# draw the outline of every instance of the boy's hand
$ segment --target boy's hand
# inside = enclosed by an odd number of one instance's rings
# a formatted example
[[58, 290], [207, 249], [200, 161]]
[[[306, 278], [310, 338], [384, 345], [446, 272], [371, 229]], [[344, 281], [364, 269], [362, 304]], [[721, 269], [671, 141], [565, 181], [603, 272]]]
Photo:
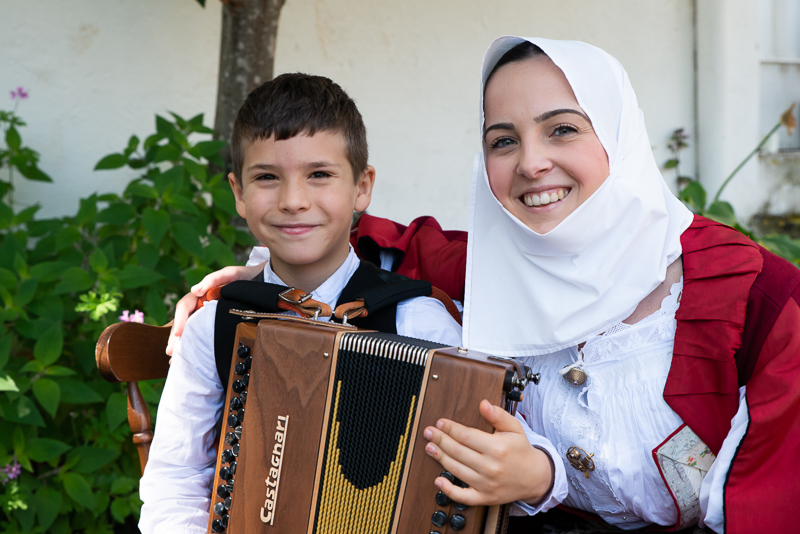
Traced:
[[425, 428], [424, 435], [430, 442], [426, 447], [426, 452], [441, 463], [443, 467], [469, 487], [463, 488], [454, 485], [442, 476], [435, 480], [436, 486], [454, 501], [470, 506], [502, 504], [520, 500], [537, 504], [550, 490], [554, 475], [551, 461], [548, 455], [530, 444], [518, 420], [500, 408], [483, 399], [480, 405], [480, 414], [496, 428], [494, 435], [444, 419], [438, 420], [436, 427]]
[[207, 275], [197, 284], [191, 288], [190, 292], [180, 299], [176, 306], [175, 316], [172, 326], [165, 354], [172, 356], [176, 342], [181, 336], [189, 316], [193, 312], [200, 297], [212, 288], [238, 280], [250, 280], [264, 268], [264, 263], [250, 267], [236, 266], [229, 266]]

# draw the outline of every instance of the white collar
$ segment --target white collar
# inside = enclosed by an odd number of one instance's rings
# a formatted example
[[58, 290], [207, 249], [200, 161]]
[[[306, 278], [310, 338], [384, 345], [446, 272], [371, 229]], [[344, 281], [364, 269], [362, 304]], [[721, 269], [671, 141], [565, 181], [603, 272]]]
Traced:
[[[334, 308], [342, 291], [352, 276], [360, 265], [360, 261], [353, 249], [349, 244], [349, 253], [342, 265], [324, 282], [316, 289], [312, 293], [312, 299], [325, 303]], [[264, 266], [264, 282], [287, 286], [274, 272], [271, 267], [271, 261]]]
[[[491, 44], [483, 59], [482, 86], [493, 67], [506, 51], [526, 40], [540, 47], [566, 75], [580, 105], [588, 115], [609, 158], [610, 175], [599, 189], [547, 235], [536, 234], [507, 211], [493, 195], [488, 184], [483, 153], [476, 157], [473, 176], [468, 249], [463, 343], [470, 348], [505, 356], [543, 355], [574, 345], [628, 317], [640, 302], [665, 279], [667, 266], [681, 255], [680, 235], [691, 224], [692, 214], [666, 187], [653, 157], [638, 102], [623, 67], [614, 58], [598, 48], [580, 42], [503, 37]], [[483, 132], [483, 104], [481, 96], [481, 128]]]

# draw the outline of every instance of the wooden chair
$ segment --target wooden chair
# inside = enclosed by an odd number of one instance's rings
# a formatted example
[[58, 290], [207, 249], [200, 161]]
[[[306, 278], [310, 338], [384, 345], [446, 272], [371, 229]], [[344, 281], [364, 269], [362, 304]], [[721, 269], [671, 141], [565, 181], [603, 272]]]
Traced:
[[153, 436], [150, 413], [139, 388], [138, 381], [151, 379], [166, 378], [169, 368], [169, 357], [165, 352], [172, 323], [162, 327], [130, 322], [122, 322], [110, 326], [104, 330], [96, 345], [96, 363], [104, 379], [113, 383], [125, 382], [127, 387], [128, 407], [128, 419], [133, 435], [133, 441], [137, 448], [142, 472], [146, 465]]

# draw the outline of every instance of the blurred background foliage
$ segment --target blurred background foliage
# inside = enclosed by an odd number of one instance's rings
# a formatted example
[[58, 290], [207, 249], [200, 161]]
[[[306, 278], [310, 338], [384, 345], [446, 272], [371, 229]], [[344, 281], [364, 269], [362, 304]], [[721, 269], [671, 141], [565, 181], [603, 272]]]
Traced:
[[[231, 225], [236, 205], [224, 174], [211, 174], [208, 169], [224, 166], [219, 154], [226, 142], [211, 140], [212, 130], [203, 124], [202, 114], [187, 120], [175, 114], [155, 119], [156, 132], [142, 141], [134, 135], [121, 152], [106, 156], [95, 166], [97, 171], [128, 166], [140, 175], [129, 183], [122, 194], [94, 194], [82, 200], [75, 216], [36, 220], [38, 206], [20, 207], [14, 203], [14, 180], [53, 181], [38, 165], [38, 153], [23, 144], [21, 132], [25, 124], [14, 111], [0, 112], [6, 148], [0, 149], [0, 410], [0, 414], [0, 489], [0, 531], [7, 533], [134, 532], [140, 507], [138, 492], [139, 464], [127, 422], [127, 402], [123, 384], [109, 384], [98, 375], [93, 350], [101, 331], [125, 311], [143, 310], [145, 323], [166, 324], [176, 300], [207, 273], [235, 262], [233, 251], [253, 244], [250, 234]], [[163, 380], [139, 385], [154, 415]]]

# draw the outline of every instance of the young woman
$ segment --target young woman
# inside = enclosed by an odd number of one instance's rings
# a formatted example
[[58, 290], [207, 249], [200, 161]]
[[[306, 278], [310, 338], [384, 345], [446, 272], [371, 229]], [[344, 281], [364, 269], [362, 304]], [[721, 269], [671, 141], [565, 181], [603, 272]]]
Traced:
[[[464, 344], [472, 349], [518, 358], [542, 376], [539, 386], [529, 386], [516, 419], [483, 401], [480, 412], [497, 428], [491, 435], [444, 420], [426, 430], [429, 454], [470, 487], [460, 488], [439, 477], [435, 484], [458, 503], [481, 504], [517, 501], [519, 511], [532, 515], [559, 505], [594, 514], [619, 529], [703, 525], [718, 532], [794, 531], [792, 505], [800, 493], [800, 478], [788, 467], [800, 451], [800, 272], [729, 228], [693, 215], [666, 189], [653, 157], [641, 113], [623, 67], [609, 54], [584, 43], [503, 37], [492, 43], [483, 60], [481, 113], [482, 155], [476, 162], [465, 283]], [[443, 271], [422, 249], [441, 250], [441, 242], [460, 243], [427, 224], [408, 229], [372, 220], [359, 226], [359, 237], [388, 250], [408, 251], [397, 270], [424, 273], [436, 285], [452, 286], [453, 271]]]

